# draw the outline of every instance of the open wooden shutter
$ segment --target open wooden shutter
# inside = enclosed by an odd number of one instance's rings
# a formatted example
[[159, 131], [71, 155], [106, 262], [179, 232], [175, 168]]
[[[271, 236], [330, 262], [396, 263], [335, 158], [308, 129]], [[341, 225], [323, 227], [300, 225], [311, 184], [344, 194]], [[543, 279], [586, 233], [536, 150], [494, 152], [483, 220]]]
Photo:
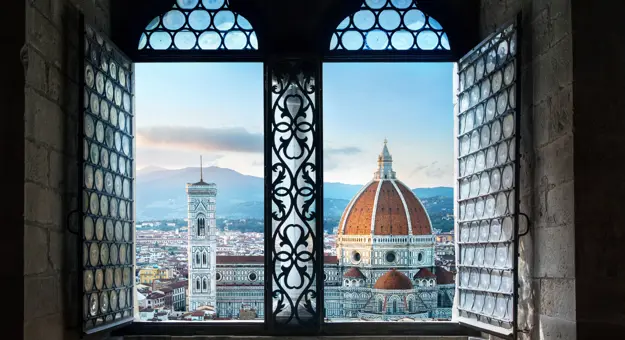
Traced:
[[518, 160], [519, 116], [518, 37], [517, 24], [514, 23], [497, 32], [480, 44], [457, 64], [458, 77], [456, 82], [458, 93], [456, 108], [457, 153], [456, 260], [457, 265], [456, 292], [453, 317], [458, 322], [506, 337], [512, 337], [516, 331], [518, 227], [518, 210], [519, 194], [517, 188], [519, 180]]
[[80, 116], [82, 128], [82, 165], [80, 169], [82, 177], [81, 216], [82, 261], [83, 271], [81, 278], [84, 332], [91, 333], [124, 323], [132, 321], [134, 312], [134, 283], [135, 279], [134, 260], [134, 168], [133, 157], [134, 149], [133, 64], [104, 36], [88, 25], [84, 25], [83, 58], [82, 96], [83, 112]]

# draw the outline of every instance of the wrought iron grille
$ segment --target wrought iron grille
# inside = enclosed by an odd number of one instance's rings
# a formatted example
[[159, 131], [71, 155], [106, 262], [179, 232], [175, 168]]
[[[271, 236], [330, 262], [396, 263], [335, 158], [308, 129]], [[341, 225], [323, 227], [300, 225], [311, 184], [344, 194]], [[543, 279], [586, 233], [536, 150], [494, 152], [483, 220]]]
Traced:
[[270, 189], [265, 221], [271, 221], [269, 225], [271, 237], [266, 244], [267, 267], [268, 284], [266, 303], [270, 326], [283, 325], [313, 325], [321, 323], [319, 310], [323, 278], [318, 277], [322, 271], [322, 220], [319, 215], [322, 196], [320, 186], [322, 182], [320, 109], [321, 101], [318, 85], [320, 73], [320, 63], [298, 59], [292, 62], [288, 60], [266, 63], [266, 128], [267, 142], [265, 146], [266, 166], [265, 178]]
[[83, 128], [82, 194], [82, 226], [81, 230], [82, 244], [83, 329], [87, 332], [106, 325], [122, 322], [133, 318], [134, 253], [133, 242], [133, 123], [133, 71], [131, 63], [105, 38], [85, 24], [84, 41], [83, 114], [81, 118]]
[[154, 18], [146, 27], [140, 38], [138, 48], [140, 50], [258, 50], [258, 41], [252, 26], [246, 18], [230, 10], [228, 0], [177, 0], [171, 10]]
[[517, 34], [516, 25], [511, 25], [495, 35], [459, 62], [458, 132], [458, 215], [457, 234], [458, 284], [457, 289], [459, 298], [457, 306], [459, 320], [505, 334], [513, 334], [516, 317], [516, 263], [518, 219], [518, 192], [516, 187], [518, 182], [518, 107]]
[[359, 11], [346, 17], [338, 26], [332, 36], [329, 50], [420, 50], [424, 51], [441, 50], [450, 50], [449, 39], [438, 21], [423, 12], [418, 8], [416, 0], [365, 0]]

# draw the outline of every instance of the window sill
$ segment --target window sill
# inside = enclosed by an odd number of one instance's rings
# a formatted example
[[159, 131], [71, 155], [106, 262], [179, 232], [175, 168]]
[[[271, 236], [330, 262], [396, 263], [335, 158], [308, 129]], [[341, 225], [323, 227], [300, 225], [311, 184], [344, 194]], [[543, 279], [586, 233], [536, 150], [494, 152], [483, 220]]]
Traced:
[[452, 336], [468, 337], [473, 336], [480, 336], [480, 331], [452, 322], [395, 323], [383, 322], [325, 323], [321, 332], [306, 331], [299, 327], [292, 328], [284, 327], [280, 330], [268, 330], [263, 322], [133, 322], [133, 323], [115, 330], [112, 335], [117, 336], [248, 336], [292, 336], [296, 335], [309, 336], [382, 336], [386, 337], [391, 336], [439, 336], [443, 337]]

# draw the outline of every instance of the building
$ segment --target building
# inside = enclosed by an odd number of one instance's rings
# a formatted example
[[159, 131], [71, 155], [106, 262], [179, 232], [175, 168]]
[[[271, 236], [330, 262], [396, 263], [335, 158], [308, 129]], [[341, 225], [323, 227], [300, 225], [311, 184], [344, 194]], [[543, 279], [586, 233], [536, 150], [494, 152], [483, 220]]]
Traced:
[[201, 169], [199, 182], [186, 184], [186, 190], [188, 202], [188, 238], [189, 294], [189, 309], [193, 311], [202, 306], [216, 306], [216, 297], [215, 271], [216, 265], [216, 230], [215, 209], [217, 189], [215, 183], [207, 183], [203, 181], [203, 174]]
[[[392, 165], [392, 157], [385, 141], [382, 151], [378, 158], [378, 167], [371, 181], [364, 186], [349, 203], [340, 220], [336, 242], [336, 256], [324, 256], [325, 316], [334, 319], [356, 318], [368, 320], [433, 319], [450, 319], [455, 286], [453, 273], [435, 263], [435, 240], [428, 215], [420, 201], [408, 187], [398, 179]], [[251, 314], [262, 319], [264, 311], [263, 283], [264, 271], [264, 256], [217, 256], [214, 280], [216, 284], [216, 312], [218, 318], [249, 318]]]
[[172, 277], [172, 273], [171, 269], [162, 268], [157, 265], [152, 265], [152, 266], [141, 268], [139, 271], [139, 278], [141, 284], [151, 285], [155, 280], [159, 280], [168, 279]]

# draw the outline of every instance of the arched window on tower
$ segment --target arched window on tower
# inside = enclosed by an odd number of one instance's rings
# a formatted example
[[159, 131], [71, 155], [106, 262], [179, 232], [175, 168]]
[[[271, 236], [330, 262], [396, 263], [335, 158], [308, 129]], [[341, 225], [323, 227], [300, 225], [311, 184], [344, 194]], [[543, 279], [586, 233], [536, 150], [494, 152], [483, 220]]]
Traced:
[[200, 254], [198, 253], [196, 253], [196, 261], [195, 261], [198, 266], [200, 263]]
[[196, 280], [196, 290], [199, 291], [200, 291], [201, 287], [200, 284], [200, 280], [198, 277]]
[[207, 278], [204, 278], [203, 281], [203, 289], [201, 290], [206, 291], [207, 291], [208, 287], [207, 280]]
[[398, 312], [397, 307], [397, 300], [395, 300], [397, 299], [393, 300], [392, 306], [392, 310], [395, 315]]
[[379, 312], [383, 312], [383, 302], [382, 300], [378, 300], [378, 310]]
[[207, 265], [207, 254], [205, 251], [203, 254], [203, 260], [202, 264], [205, 265]]
[[198, 217], [197, 222], [197, 235], [200, 236], [204, 236], [205, 234], [205, 220], [203, 216], [202, 217]]
[[414, 310], [414, 302], [413, 300], [409, 300], [408, 303], [408, 312], [413, 312]]

